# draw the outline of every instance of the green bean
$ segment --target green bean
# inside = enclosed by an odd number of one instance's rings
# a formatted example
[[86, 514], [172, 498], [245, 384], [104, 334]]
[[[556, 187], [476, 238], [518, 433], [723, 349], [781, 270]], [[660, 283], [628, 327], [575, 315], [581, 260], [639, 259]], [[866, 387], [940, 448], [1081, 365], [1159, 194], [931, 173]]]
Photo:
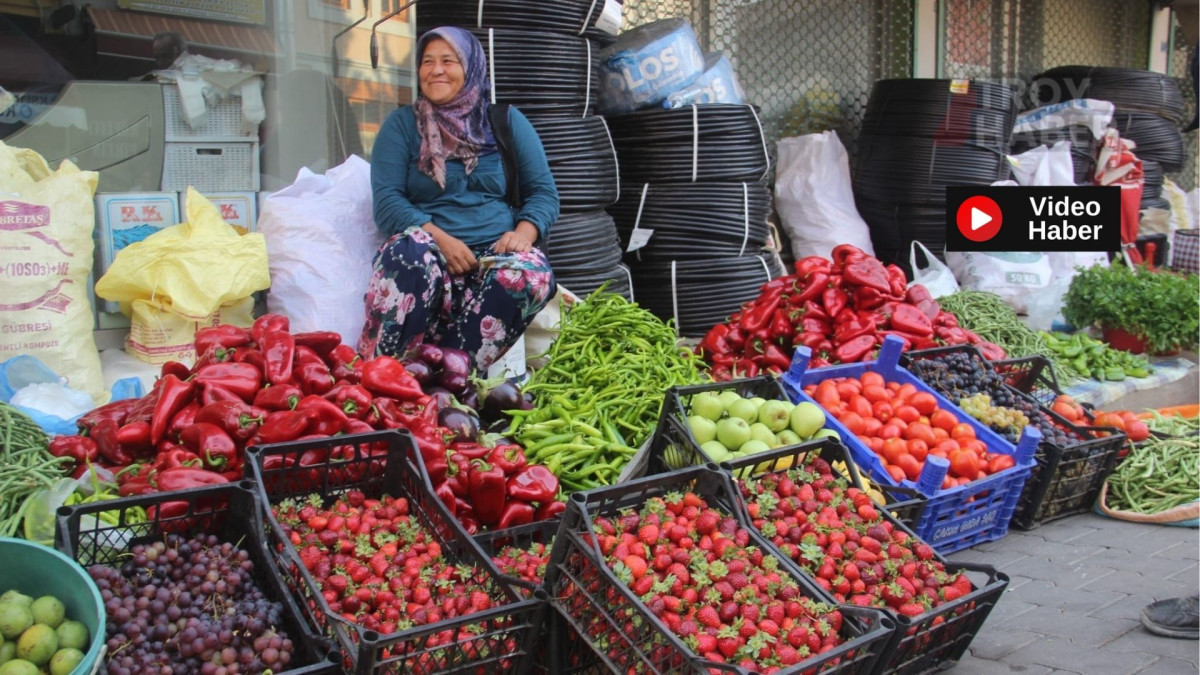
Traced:
[[8, 404], [0, 403], [0, 427], [3, 443], [0, 447], [0, 537], [13, 537], [19, 532], [23, 516], [31, 495], [41, 489], [52, 486], [64, 473], [64, 465], [69, 464], [71, 459], [51, 456], [48, 450], [48, 438], [44, 431], [30, 418]]
[[1200, 417], [1186, 418], [1180, 415], [1171, 415], [1165, 416], [1154, 410], [1147, 410], [1151, 417], [1145, 420], [1148, 427], [1153, 431], [1172, 436], [1192, 436], [1200, 434]]
[[1200, 499], [1200, 436], [1182, 438], [1151, 439], [1136, 447], [1122, 464], [1118, 466], [1108, 478], [1109, 489], [1112, 497], [1109, 501], [1109, 508], [1146, 514], [1157, 513]]

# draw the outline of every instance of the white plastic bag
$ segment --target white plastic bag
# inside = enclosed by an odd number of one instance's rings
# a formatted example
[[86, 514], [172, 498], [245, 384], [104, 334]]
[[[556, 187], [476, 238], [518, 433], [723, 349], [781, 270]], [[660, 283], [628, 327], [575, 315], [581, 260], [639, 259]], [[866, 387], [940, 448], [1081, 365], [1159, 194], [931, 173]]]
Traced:
[[989, 292], [997, 294], [1018, 313], [1027, 313], [1029, 297], [1043, 291], [1052, 281], [1050, 261], [1044, 252], [947, 252], [946, 262], [954, 272], [956, 278], [963, 289]]
[[1023, 113], [1016, 118], [1012, 133], [1017, 134], [1039, 130], [1051, 130], [1074, 125], [1086, 126], [1097, 140], [1102, 137], [1111, 120], [1116, 107], [1111, 102], [1094, 99], [1073, 99], [1059, 103], [1045, 106]]
[[1009, 158], [1013, 175], [1019, 186], [1075, 186], [1073, 160], [1071, 154], [1071, 145], [1069, 141], [1059, 141], [1051, 147], [1038, 146], [1018, 155]]
[[375, 254], [384, 241], [373, 220], [370, 166], [364, 159], [352, 155], [345, 162], [321, 175], [301, 167], [295, 183], [266, 197], [258, 227], [266, 239], [272, 281], [268, 301], [269, 311], [288, 316], [293, 332], [328, 330], [339, 332], [344, 344], [356, 345], [365, 320], [364, 299]]
[[[935, 257], [931, 251], [920, 242], [914, 240], [910, 252], [910, 264], [913, 271], [913, 281], [908, 284], [909, 287], [918, 284], [923, 285], [934, 299], [955, 293], [960, 289], [953, 273], [948, 266]], [[918, 263], [917, 256], [918, 249], [922, 252], [927, 262], [926, 267], [921, 267]]]
[[834, 131], [825, 132], [781, 139], [778, 144], [778, 170], [775, 188], [776, 208], [791, 241], [793, 254], [796, 260], [813, 255], [829, 257], [833, 248], [840, 244], [851, 244], [874, 256], [869, 227], [856, 210], [852, 189], [847, 153]]

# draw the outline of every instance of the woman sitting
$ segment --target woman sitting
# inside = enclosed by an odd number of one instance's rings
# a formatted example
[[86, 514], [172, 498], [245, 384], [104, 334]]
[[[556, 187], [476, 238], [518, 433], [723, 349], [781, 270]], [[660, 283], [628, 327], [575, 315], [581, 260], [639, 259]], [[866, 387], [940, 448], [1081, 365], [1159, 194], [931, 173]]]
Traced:
[[366, 323], [358, 346], [362, 355], [398, 355], [423, 342], [462, 349], [473, 355], [476, 368], [482, 373], [508, 350], [554, 293], [556, 286], [548, 261], [536, 244], [544, 240], [559, 214], [559, 198], [540, 138], [525, 116], [514, 108], [507, 111], [518, 171], [519, 205], [509, 205], [504, 164], [489, 118], [490, 85], [483, 48], [470, 32], [449, 26], [430, 30], [419, 39], [419, 95], [416, 101], [391, 113], [381, 127], [372, 152], [372, 181], [375, 224], [390, 237], [375, 257], [373, 274], [366, 295]]

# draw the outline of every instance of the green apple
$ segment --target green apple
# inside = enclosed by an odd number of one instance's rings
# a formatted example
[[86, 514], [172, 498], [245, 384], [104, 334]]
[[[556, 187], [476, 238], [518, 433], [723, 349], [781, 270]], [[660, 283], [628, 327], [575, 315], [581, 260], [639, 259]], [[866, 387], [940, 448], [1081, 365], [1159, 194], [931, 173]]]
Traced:
[[776, 433], [787, 428], [790, 423], [790, 415], [794, 405], [789, 402], [778, 400], [768, 400], [759, 408], [758, 415], [758, 421], [766, 425], [771, 431]]
[[748, 456], [771, 450], [767, 443], [756, 439], [750, 439], [739, 448], [737, 454], [741, 456]]
[[836, 430], [828, 428], [822, 428], [815, 433], [812, 438], [814, 440], [827, 437], [840, 441], [841, 438], [839, 434]]
[[691, 431], [697, 442], [700, 444], [716, 439], [716, 422], [700, 415], [694, 414], [688, 417], [688, 423]]
[[754, 396], [749, 399], [758, 407], [761, 408], [762, 405], [766, 403], [766, 399], [760, 396]]
[[825, 425], [826, 418], [823, 409], [811, 402], [803, 401], [794, 408], [790, 416], [791, 429], [803, 439], [810, 439], [820, 429]]
[[726, 408], [730, 417], [737, 417], [745, 420], [748, 424], [756, 422], [758, 418], [758, 407], [750, 399], [739, 399]]
[[752, 440], [760, 440], [769, 447], [773, 447], [777, 445], [777, 437], [766, 425], [760, 422], [756, 422], [750, 425], [751, 437]]
[[734, 454], [730, 452], [728, 448], [719, 441], [713, 440], [702, 444], [701, 448], [708, 457], [713, 461], [718, 463], [728, 461], [734, 458]]
[[730, 405], [734, 402], [743, 398], [735, 391], [731, 390], [724, 390], [719, 393], [718, 397], [722, 404], [724, 409], [727, 410]]
[[692, 397], [691, 404], [691, 414], [694, 416], [699, 416], [714, 422], [720, 419], [724, 415], [725, 406], [716, 392], [702, 392]]
[[776, 438], [781, 446], [787, 446], [799, 444], [804, 441], [796, 433], [789, 428], [780, 431], [776, 433]]
[[751, 432], [749, 422], [739, 417], [727, 417], [716, 423], [717, 440], [728, 449], [735, 449], [739, 447], [751, 438]]

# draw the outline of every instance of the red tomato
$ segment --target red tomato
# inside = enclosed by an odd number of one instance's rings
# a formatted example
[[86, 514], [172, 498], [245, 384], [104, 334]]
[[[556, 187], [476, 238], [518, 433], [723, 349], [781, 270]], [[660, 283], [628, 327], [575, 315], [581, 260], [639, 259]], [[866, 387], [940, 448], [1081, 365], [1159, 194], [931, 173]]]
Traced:
[[1145, 440], [1151, 435], [1147, 425], [1140, 420], [1135, 420], [1131, 423], [1127, 424], [1126, 431], [1130, 441], [1135, 442], [1139, 442]]
[[908, 441], [908, 452], [918, 460], [924, 462], [929, 452], [929, 447], [926, 441], [917, 439]]
[[902, 434], [908, 425], [904, 420], [894, 417], [886, 423], [901, 429]]
[[932, 429], [935, 440], [940, 441], [948, 439], [950, 437], [947, 430], [939, 427], [935, 427]]
[[1106, 412], [1101, 412], [1095, 416], [1095, 426], [1110, 427], [1114, 427], [1123, 431], [1125, 430], [1125, 421], [1119, 414]]
[[863, 396], [873, 403], [881, 401], [887, 401], [891, 400], [892, 396], [883, 386], [875, 385], [868, 385], [863, 387]]
[[912, 440], [920, 440], [927, 444], [931, 444], [935, 442], [933, 431], [928, 425], [917, 422], [908, 425], [905, 431], [905, 438]]
[[891, 477], [893, 481], [898, 483], [906, 479], [906, 473], [899, 467], [895, 465], [887, 465], [885, 468], [888, 473]]
[[881, 374], [870, 371], [866, 371], [859, 378], [864, 389], [869, 386], [885, 386], [886, 382]]
[[899, 458], [904, 455], [908, 454], [908, 445], [902, 438], [895, 437], [884, 440], [881, 455], [891, 464], [899, 464]]
[[1056, 401], [1051, 405], [1051, 410], [1071, 422], [1075, 422], [1079, 420], [1075, 407], [1063, 401]]
[[847, 411], [838, 420], [853, 434], [859, 435], [863, 433], [864, 424], [863, 417], [855, 411]]
[[900, 455], [897, 460], [896, 465], [902, 469], [906, 477], [910, 480], [916, 480], [919, 476], [923, 465], [915, 459], [912, 455], [906, 453]]
[[908, 401], [913, 394], [917, 393], [917, 389], [914, 384], [906, 383], [900, 386], [896, 392], [898, 397], [906, 401]]
[[882, 427], [876, 437], [883, 439], [896, 438], [902, 436], [902, 430], [890, 422]]
[[873, 412], [870, 401], [865, 397], [861, 395], [853, 395], [849, 402], [849, 409], [857, 413], [865, 419], [873, 416]]
[[895, 392], [899, 390], [900, 386], [901, 386], [899, 382], [894, 381], [886, 383], [886, 388], [891, 392]]
[[912, 423], [920, 420], [920, 414], [916, 408], [910, 405], [902, 405], [895, 408], [894, 415], [899, 418], [908, 423]]
[[864, 434], [868, 436], [877, 436], [883, 425], [883, 422], [874, 418], [864, 420]]
[[930, 450], [930, 454], [937, 454], [942, 457], [948, 458], [962, 449], [957, 440], [947, 439], [938, 442], [936, 446], [933, 446]]
[[978, 455], [974, 452], [969, 450], [960, 450], [950, 455], [950, 471], [957, 476], [966, 478], [970, 480], [975, 478], [979, 472], [980, 464]]
[[997, 454], [992, 456], [988, 463], [988, 471], [993, 474], [1011, 468], [1015, 465], [1015, 461], [1012, 456], [1001, 454]]
[[877, 421], [886, 422], [892, 418], [893, 412], [891, 404], [883, 400], [872, 403], [872, 415]]
[[937, 409], [930, 416], [930, 421], [932, 426], [949, 432], [958, 422], [957, 418], [950, 412], [942, 409]]
[[922, 415], [931, 415], [938, 408], [936, 399], [933, 394], [925, 392], [916, 392], [909, 399], [910, 404], [918, 410]]
[[967, 439], [974, 439], [976, 436], [974, 428], [970, 424], [964, 423], [958, 423], [950, 432], [950, 437], [956, 440]]
[[843, 400], [848, 400], [853, 396], [859, 394], [861, 390], [861, 385], [857, 380], [846, 378], [837, 381], [836, 388], [839, 395]]

